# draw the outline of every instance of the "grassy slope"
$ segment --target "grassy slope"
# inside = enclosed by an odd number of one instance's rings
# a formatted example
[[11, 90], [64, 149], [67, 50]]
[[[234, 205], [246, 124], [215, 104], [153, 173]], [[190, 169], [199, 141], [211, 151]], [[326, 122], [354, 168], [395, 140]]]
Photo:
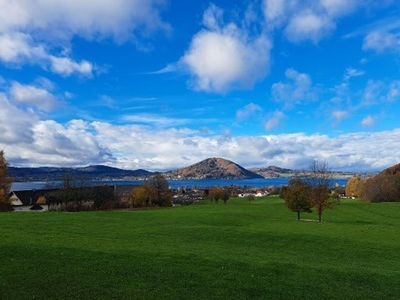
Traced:
[[[323, 226], [313, 222], [297, 222], [295, 214], [288, 211], [280, 199], [264, 199], [252, 203], [236, 200], [227, 205], [203, 204], [183, 208], [133, 212], [48, 213], [40, 214], [22, 213], [0, 214], [0, 299], [41, 298], [160, 298], [186, 299], [191, 298], [239, 298], [374, 299], [400, 299], [400, 204], [371, 204], [347, 202], [326, 213]], [[305, 215], [309, 219], [317, 216]]]

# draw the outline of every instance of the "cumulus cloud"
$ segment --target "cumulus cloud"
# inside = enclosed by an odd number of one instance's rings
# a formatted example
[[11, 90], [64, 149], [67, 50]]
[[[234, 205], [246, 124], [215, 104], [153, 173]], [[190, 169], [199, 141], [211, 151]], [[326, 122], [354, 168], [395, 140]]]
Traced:
[[163, 1], [151, 0], [87, 0], [83, 2], [75, 0], [60, 0], [56, 1], [48, 0], [22, 0], [18, 1], [8, 0], [1, 1], [0, 18], [0, 31], [5, 32], [19, 31], [39, 35], [43, 39], [47, 38], [51, 39], [58, 38], [70, 39], [75, 35], [90, 39], [111, 37], [117, 40], [122, 40], [130, 38], [135, 32], [135, 30], [154, 30], [167, 27], [160, 17], [160, 8]]
[[341, 18], [353, 12], [360, 6], [360, 2], [355, 0], [310, 0], [306, 1], [294, 0], [264, 0], [264, 14], [267, 21], [267, 26], [273, 29], [279, 28], [283, 28], [287, 38], [293, 42], [311, 41], [316, 43], [333, 32], [335, 30], [337, 21]]
[[46, 47], [39, 43], [35, 43], [29, 35], [22, 33], [12, 33], [0, 34], [0, 60], [7, 65], [37, 64], [46, 70], [48, 69], [57, 74], [68, 76], [75, 74], [86, 76], [92, 76], [95, 67], [89, 62], [84, 60], [82, 61], [77, 61], [65, 56], [58, 56], [50, 54]]
[[[28, 146], [32, 141], [32, 124], [38, 121], [38, 117], [34, 113], [21, 110], [11, 103], [5, 94], [0, 93], [0, 133], [0, 144], [13, 145], [20, 143], [24, 143]], [[29, 147], [27, 147], [25, 151], [29, 151]]]
[[310, 40], [316, 43], [323, 37], [328, 34], [329, 34], [335, 29], [335, 25], [331, 19], [325, 16], [322, 16], [316, 13], [311, 10], [305, 10], [293, 16], [286, 28], [286, 34], [289, 40], [295, 42]]
[[[43, 119], [34, 113], [17, 107], [4, 95], [0, 93], [0, 132], [0, 149], [4, 149], [11, 164], [29, 166], [78, 166], [90, 164], [106, 164], [124, 168], [146, 168], [152, 170], [166, 170], [184, 166], [212, 156], [218, 156], [227, 158], [249, 167], [268, 165], [272, 164], [292, 168], [307, 168], [313, 159], [329, 161], [332, 168], [341, 169], [376, 170], [395, 164], [400, 160], [400, 154], [392, 150], [400, 147], [400, 130], [366, 133], [351, 133], [333, 137], [315, 134], [308, 135], [303, 133], [291, 134], [248, 136], [217, 135], [185, 128], [155, 128], [138, 124], [117, 125], [106, 122], [89, 122], [81, 120], [73, 120], [63, 124], [53, 120]], [[282, 113], [276, 112], [275, 117], [282, 117]]]
[[76, 74], [80, 74], [86, 76], [90, 76], [92, 75], [94, 70], [94, 66], [89, 62], [85, 60], [78, 62], [75, 61], [67, 57], [61, 57], [51, 56], [49, 57], [51, 64], [51, 70], [55, 73], [66, 76], [69, 76], [76, 73]]
[[[115, 125], [105, 122], [90, 122], [75, 120], [62, 124], [52, 120], [41, 120], [36, 116], [12, 106], [4, 97], [0, 97], [0, 104], [7, 110], [0, 110], [0, 130], [5, 134], [0, 135], [0, 149], [4, 149], [11, 165], [33, 165], [74, 166], [90, 164], [106, 164], [130, 169], [143, 168], [154, 170], [166, 170], [189, 165], [207, 157], [216, 156], [225, 157], [248, 167], [271, 165], [301, 169], [309, 167], [311, 161], [315, 159], [328, 161], [333, 169], [378, 170], [396, 163], [400, 160], [400, 154], [392, 150], [400, 147], [400, 130], [368, 133], [351, 133], [333, 137], [315, 134], [308, 135], [303, 133], [257, 136], [224, 136], [208, 134], [205, 135], [196, 130], [171, 128], [155, 129], [139, 125]], [[7, 122], [6, 113], [13, 113], [16, 117], [14, 122]]]
[[308, 74], [299, 72], [293, 69], [288, 69], [285, 73], [287, 80], [286, 82], [280, 82], [272, 84], [272, 96], [275, 101], [285, 103], [286, 108], [291, 108], [295, 105], [300, 103], [305, 102], [313, 101], [317, 99], [317, 93], [316, 89], [313, 85], [311, 78]]
[[89, 0], [85, 1], [67, 0], [54, 1], [48, 0], [23, 0], [19, 1], [3, 0], [0, 4], [0, 61], [9, 65], [15, 64], [19, 65], [37, 63], [47, 70], [66, 76], [77, 74], [88, 76], [92, 75], [94, 69], [93, 64], [85, 60], [75, 60], [70, 57], [57, 52], [56, 48], [70, 48], [70, 42], [76, 36], [89, 40], [105, 38], [111, 38], [118, 42], [130, 40], [135, 42], [142, 35], [158, 29], [168, 29], [168, 25], [163, 22], [160, 17], [160, 10], [162, 1], [154, 0]]
[[233, 22], [225, 23], [223, 17], [223, 11], [212, 4], [204, 13], [203, 22], [204, 28], [193, 37], [189, 48], [181, 59], [181, 63], [190, 73], [193, 77], [193, 87], [198, 90], [207, 92], [224, 93], [232, 89], [249, 88], [266, 76], [269, 67], [271, 43], [267, 36], [262, 33], [254, 35], [249, 33], [246, 28], [242, 28]]
[[29, 106], [33, 106], [42, 111], [49, 112], [54, 110], [59, 104], [59, 102], [55, 96], [51, 92], [44, 88], [36, 86], [30, 85], [23, 85], [17, 82], [13, 82], [10, 88], [9, 92], [12, 99], [17, 102]]
[[245, 106], [237, 111], [236, 115], [236, 119], [239, 123], [240, 122], [244, 121], [250, 118], [254, 115], [262, 111], [262, 109], [259, 105], [252, 103], [250, 103]]

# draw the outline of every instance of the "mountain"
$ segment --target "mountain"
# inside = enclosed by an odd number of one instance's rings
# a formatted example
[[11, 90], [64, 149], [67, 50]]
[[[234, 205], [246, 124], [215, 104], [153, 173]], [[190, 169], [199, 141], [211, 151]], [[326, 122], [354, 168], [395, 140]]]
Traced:
[[141, 178], [153, 175], [154, 173], [141, 169], [137, 170], [126, 170], [100, 165], [91, 166], [76, 168], [60, 168], [50, 167], [28, 168], [9, 167], [9, 176], [13, 178], [16, 181], [35, 181], [62, 180], [66, 174], [82, 178], [93, 179], [115, 178], [120, 179], [128, 177], [135, 178]]
[[269, 178], [286, 177], [291, 175], [295, 172], [293, 170], [289, 169], [282, 168], [275, 166], [268, 166], [270, 167], [262, 168], [255, 168], [251, 169], [251, 171], [265, 178]]
[[231, 161], [220, 158], [209, 158], [200, 162], [187, 167], [176, 170], [169, 173], [166, 175], [170, 178], [179, 179], [243, 179], [264, 178], [256, 173], [250, 171]]

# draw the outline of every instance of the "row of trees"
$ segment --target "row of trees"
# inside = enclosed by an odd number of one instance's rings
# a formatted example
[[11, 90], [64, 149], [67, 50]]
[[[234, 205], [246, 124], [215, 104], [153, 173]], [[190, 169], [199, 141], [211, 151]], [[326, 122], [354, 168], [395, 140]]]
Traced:
[[8, 166], [7, 162], [5, 158], [4, 151], [0, 151], [0, 211], [11, 211], [12, 207], [9, 199], [9, 195], [11, 187], [12, 181], [10, 177], [8, 175]]
[[355, 177], [350, 179], [346, 187], [346, 196], [351, 197], [360, 198], [366, 201], [371, 202], [396, 202], [400, 201], [400, 173], [392, 174], [382, 173], [378, 175], [370, 178], [364, 179], [360, 177]]
[[313, 162], [311, 170], [311, 175], [306, 178], [295, 178], [290, 181], [288, 187], [282, 189], [282, 196], [288, 208], [297, 213], [298, 220], [300, 220], [302, 212], [312, 212], [313, 207], [318, 212], [318, 219], [321, 224], [322, 220], [322, 216], [325, 210], [334, 206], [338, 202], [339, 198], [338, 194], [334, 192], [331, 192], [330, 188], [331, 172], [329, 171], [327, 163], [323, 162]]

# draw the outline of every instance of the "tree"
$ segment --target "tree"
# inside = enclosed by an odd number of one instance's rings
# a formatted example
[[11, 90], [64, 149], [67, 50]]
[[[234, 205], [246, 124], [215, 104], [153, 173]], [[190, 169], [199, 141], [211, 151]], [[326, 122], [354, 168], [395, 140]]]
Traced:
[[132, 192], [131, 199], [132, 197], [132, 206], [134, 207], [138, 207], [151, 206], [150, 197], [150, 192], [147, 188], [143, 186], [138, 186], [140, 187], [135, 187]]
[[313, 205], [316, 209], [318, 214], [319, 222], [322, 223], [322, 215], [325, 209], [333, 207], [335, 202], [332, 200], [331, 195], [329, 189], [329, 185], [332, 178], [332, 174], [330, 171], [326, 162], [322, 162], [314, 161], [311, 166], [310, 184], [312, 188], [311, 191], [311, 200]]
[[5, 151], [0, 151], [0, 211], [8, 211], [12, 210], [12, 208], [9, 197], [12, 181], [10, 177], [8, 175], [8, 164], [5, 157], [4, 152]]
[[358, 176], [354, 177], [352, 177], [347, 183], [345, 192], [347, 197], [361, 197], [363, 189], [364, 181]]
[[217, 204], [219, 200], [223, 200], [224, 198], [224, 189], [216, 187], [210, 190], [208, 196], [211, 201], [215, 201]]
[[144, 185], [148, 190], [149, 192], [149, 198], [152, 204], [158, 206], [172, 206], [172, 200], [173, 196], [171, 190], [169, 189], [169, 185], [167, 180], [166, 179], [163, 175], [155, 175], [146, 181]]
[[222, 199], [224, 203], [224, 204], [228, 204], [227, 203], [230, 198], [231, 194], [229, 190], [227, 189], [222, 189]]
[[290, 180], [288, 187], [284, 189], [283, 194], [283, 198], [288, 208], [293, 211], [297, 213], [297, 219], [300, 220], [301, 216], [301, 212], [306, 212], [310, 213], [311, 211], [312, 203], [310, 198], [311, 194], [311, 187], [306, 182], [299, 178], [295, 178]]
[[361, 196], [363, 200], [370, 202], [396, 202], [400, 201], [400, 173], [392, 174], [382, 173], [377, 175], [366, 180], [363, 186], [362, 194]]
[[36, 202], [37, 205], [45, 205], [47, 204], [47, 200], [45, 196], [41, 195], [43, 196], [39, 196]]

